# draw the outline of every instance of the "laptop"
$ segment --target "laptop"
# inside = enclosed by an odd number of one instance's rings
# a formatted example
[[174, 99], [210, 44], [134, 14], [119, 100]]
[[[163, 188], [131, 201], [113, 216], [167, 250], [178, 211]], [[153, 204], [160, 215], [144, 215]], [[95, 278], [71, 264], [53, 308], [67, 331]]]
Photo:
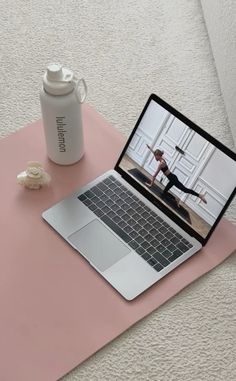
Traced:
[[195, 254], [206, 244], [236, 193], [236, 154], [214, 138], [156, 95], [151, 94], [117, 162], [115, 167], [44, 212], [42, 216], [79, 254], [83, 256], [102, 277], [127, 300], [131, 301]]

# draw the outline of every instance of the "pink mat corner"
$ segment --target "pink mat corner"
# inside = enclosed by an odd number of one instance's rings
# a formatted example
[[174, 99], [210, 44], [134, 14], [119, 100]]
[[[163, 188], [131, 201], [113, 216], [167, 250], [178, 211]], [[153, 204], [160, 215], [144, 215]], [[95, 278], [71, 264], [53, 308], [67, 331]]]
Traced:
[[[61, 377], [138, 321], [147, 315], [193, 281], [220, 263], [236, 249], [236, 228], [229, 222], [223, 219], [205, 248], [132, 302], [127, 302], [68, 245], [42, 220], [41, 213], [50, 206], [114, 165], [123, 146], [124, 139], [116, 130], [111, 128], [97, 112], [87, 105], [84, 105], [84, 116], [86, 155], [79, 163], [68, 167], [60, 167], [47, 160], [41, 123], [37, 122], [0, 141], [0, 168], [5, 181], [1, 184], [1, 205], [0, 226], [1, 232], [0, 257], [0, 380], [9, 381], [54, 381]], [[36, 191], [29, 191], [16, 184], [16, 175], [24, 169], [28, 160], [40, 160], [52, 176], [52, 186]]]

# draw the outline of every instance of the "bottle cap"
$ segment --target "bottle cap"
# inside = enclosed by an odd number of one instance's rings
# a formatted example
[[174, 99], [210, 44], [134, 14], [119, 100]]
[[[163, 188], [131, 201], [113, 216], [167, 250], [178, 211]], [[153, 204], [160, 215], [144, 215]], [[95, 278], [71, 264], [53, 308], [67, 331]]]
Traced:
[[59, 80], [59, 81], [63, 78], [62, 65], [58, 64], [49, 64], [47, 68], [47, 76], [48, 80], [52, 80], [55, 81]]
[[75, 81], [73, 81], [74, 76], [74, 72], [73, 71], [66, 68], [62, 67], [62, 65], [57, 63], [53, 63], [49, 65], [48, 65], [47, 69], [43, 77], [43, 86], [46, 92], [50, 94], [56, 95], [60, 95], [67, 94], [73, 91], [75, 87]]

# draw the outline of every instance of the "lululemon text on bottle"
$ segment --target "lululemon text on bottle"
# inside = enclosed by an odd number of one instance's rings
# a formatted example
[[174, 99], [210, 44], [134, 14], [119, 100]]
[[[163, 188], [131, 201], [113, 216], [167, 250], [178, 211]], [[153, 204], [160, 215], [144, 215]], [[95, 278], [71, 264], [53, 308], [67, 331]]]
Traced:
[[65, 135], [66, 131], [67, 132], [64, 127], [66, 126], [65, 120], [65, 116], [63, 117], [56, 117], [57, 132], [58, 136], [58, 143], [59, 151], [62, 152], [66, 152]]

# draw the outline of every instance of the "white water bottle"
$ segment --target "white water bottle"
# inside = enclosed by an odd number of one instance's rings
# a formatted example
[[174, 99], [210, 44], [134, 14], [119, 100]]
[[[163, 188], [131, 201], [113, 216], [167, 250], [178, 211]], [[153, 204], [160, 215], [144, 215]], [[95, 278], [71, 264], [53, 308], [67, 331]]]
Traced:
[[80, 160], [84, 153], [84, 145], [81, 106], [87, 95], [87, 89], [86, 82], [82, 79], [78, 80], [73, 71], [63, 67], [59, 64], [52, 64], [47, 67], [47, 70], [43, 77], [43, 86], [40, 95], [40, 99], [43, 123], [47, 152], [50, 159], [57, 164], [66, 165], [72, 164]]

